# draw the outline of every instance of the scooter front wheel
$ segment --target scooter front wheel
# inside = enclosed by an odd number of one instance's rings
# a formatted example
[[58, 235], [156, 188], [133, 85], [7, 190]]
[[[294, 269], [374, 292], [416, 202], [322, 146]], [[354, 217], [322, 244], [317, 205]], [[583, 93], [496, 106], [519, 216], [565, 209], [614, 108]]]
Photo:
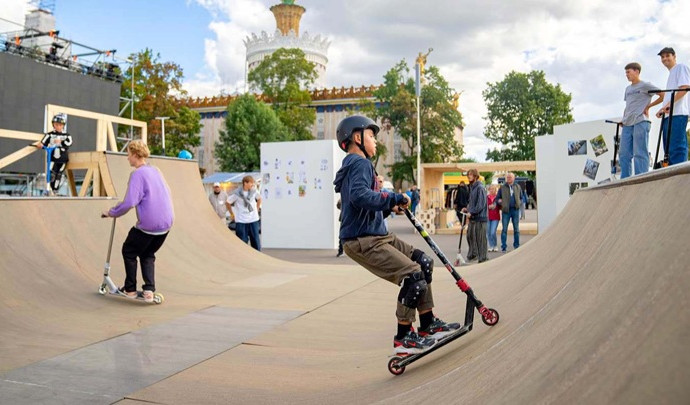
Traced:
[[104, 284], [100, 286], [99, 291], [98, 289], [99, 294], [104, 295], [107, 293], [107, 286]]
[[489, 326], [493, 326], [498, 323], [499, 319], [499, 314], [496, 310], [492, 308], [488, 308], [488, 309], [487, 313], [482, 315], [482, 322]]
[[398, 366], [398, 363], [404, 358], [397, 356], [394, 357], [389, 360], [388, 365], [388, 370], [394, 375], [401, 375], [405, 371], [405, 367], [403, 365], [402, 367]]

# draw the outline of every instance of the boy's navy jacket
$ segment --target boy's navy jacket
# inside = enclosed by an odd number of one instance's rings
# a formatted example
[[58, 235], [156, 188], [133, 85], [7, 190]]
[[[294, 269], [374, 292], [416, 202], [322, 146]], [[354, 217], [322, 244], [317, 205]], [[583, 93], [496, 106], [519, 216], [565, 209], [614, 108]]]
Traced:
[[336, 192], [341, 194], [342, 208], [342, 219], [339, 237], [345, 241], [363, 236], [379, 236], [386, 235], [387, 231], [384, 222], [384, 215], [388, 215], [394, 206], [404, 202], [405, 198], [403, 194], [391, 193], [379, 191], [373, 164], [367, 159], [356, 154], [348, 154], [343, 160], [342, 167], [337, 173], [334, 183]]

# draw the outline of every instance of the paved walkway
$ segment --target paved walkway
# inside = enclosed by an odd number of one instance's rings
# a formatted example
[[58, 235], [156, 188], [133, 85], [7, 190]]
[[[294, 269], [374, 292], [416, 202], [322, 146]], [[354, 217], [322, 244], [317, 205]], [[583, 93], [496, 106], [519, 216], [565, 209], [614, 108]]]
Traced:
[[[337, 250], [276, 249], [263, 249], [263, 253], [276, 258], [299, 263], [334, 264], [357, 264], [345, 255], [339, 258], [336, 257]], [[400, 238], [418, 248], [424, 250], [429, 255], [434, 258], [436, 266], [442, 266], [441, 262], [436, 257], [423, 239], [416, 231], [405, 216], [397, 216], [388, 220], [390, 231], [394, 233]], [[436, 234], [431, 237], [452, 263], [456, 259], [459, 237], [455, 234]], [[461, 250], [463, 257], [467, 257], [468, 247], [465, 233], [463, 237]], [[533, 239], [536, 235], [520, 235], [521, 246]], [[513, 235], [509, 233], [507, 241], [509, 254], [512, 250]], [[527, 220], [536, 216], [536, 210], [527, 210]], [[505, 254], [489, 252], [489, 259], [496, 258]], [[497, 236], [500, 249], [500, 230]]]

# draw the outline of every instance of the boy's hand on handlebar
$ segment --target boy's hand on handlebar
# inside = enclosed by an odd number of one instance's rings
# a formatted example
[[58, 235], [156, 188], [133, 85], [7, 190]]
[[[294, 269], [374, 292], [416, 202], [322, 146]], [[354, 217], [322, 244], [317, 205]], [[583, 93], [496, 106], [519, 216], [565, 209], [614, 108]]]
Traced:
[[404, 199], [404, 201], [398, 205], [401, 208], [406, 208], [410, 205], [411, 201], [410, 197], [408, 195], [404, 194], [403, 193]]
[[108, 211], [103, 211], [101, 214], [101, 218], [106, 218], [110, 216]]

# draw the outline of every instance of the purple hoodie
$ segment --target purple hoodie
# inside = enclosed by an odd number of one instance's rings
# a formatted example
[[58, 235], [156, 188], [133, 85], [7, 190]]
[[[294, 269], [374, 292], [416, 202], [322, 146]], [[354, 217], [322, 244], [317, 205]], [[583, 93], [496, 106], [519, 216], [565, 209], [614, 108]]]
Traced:
[[173, 223], [174, 215], [172, 201], [169, 189], [160, 171], [156, 168], [147, 164], [140, 167], [131, 173], [126, 194], [123, 201], [109, 210], [109, 216], [114, 217], [119, 217], [127, 213], [132, 207], [136, 207], [138, 221], [135, 227], [147, 233], [163, 233], [168, 231]]

